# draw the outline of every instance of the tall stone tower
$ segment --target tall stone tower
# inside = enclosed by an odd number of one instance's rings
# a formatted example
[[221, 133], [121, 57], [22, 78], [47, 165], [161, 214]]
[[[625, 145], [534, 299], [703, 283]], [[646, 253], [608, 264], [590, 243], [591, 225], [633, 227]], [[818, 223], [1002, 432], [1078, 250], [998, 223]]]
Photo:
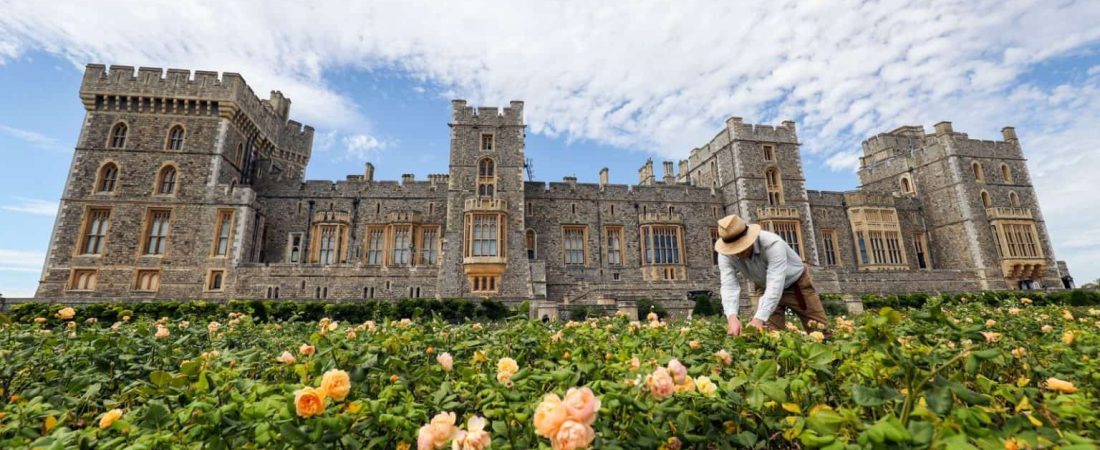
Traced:
[[454, 100], [452, 104], [451, 137], [447, 215], [443, 259], [443, 267], [461, 267], [462, 271], [447, 271], [441, 274], [439, 291], [443, 297], [476, 297], [480, 296], [508, 298], [530, 297], [530, 270], [525, 250], [524, 197], [525, 131], [522, 102], [514, 101], [503, 110], [493, 107], [469, 107], [464, 100]]
[[933, 133], [927, 135], [921, 126], [906, 126], [871, 138], [863, 143], [864, 154], [859, 174], [863, 190], [919, 199], [929, 237], [932, 258], [936, 269], [977, 270], [982, 278], [979, 285], [984, 289], [1027, 289], [1040, 287], [1061, 287], [1049, 238], [1021, 148], [1013, 127], [1002, 129], [1002, 141], [977, 140], [955, 131], [949, 121], [935, 124]]

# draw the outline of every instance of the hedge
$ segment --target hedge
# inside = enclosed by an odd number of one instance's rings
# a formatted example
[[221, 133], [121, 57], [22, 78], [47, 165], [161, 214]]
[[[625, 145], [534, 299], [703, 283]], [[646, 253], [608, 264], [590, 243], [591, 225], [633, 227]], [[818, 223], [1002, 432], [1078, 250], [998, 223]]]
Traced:
[[[966, 293], [952, 293], [942, 294], [937, 297], [944, 303], [952, 304], [963, 303], [979, 303], [991, 306], [1000, 306], [1019, 302], [1024, 298], [1029, 298], [1036, 305], [1085, 306], [1093, 306], [1100, 305], [1100, 291], [1078, 289], [1074, 290], [1045, 292], [1039, 291], [989, 291]], [[934, 296], [924, 293], [885, 295], [864, 294], [861, 299], [865, 308], [870, 309], [875, 309], [889, 306], [896, 309], [903, 308], [921, 308]]]
[[[324, 317], [339, 321], [361, 323], [370, 320], [412, 319], [435, 316], [451, 322], [467, 320], [501, 320], [512, 314], [502, 302], [492, 300], [474, 301], [463, 299], [404, 299], [394, 302], [375, 300], [331, 303], [316, 301], [269, 301], [257, 300], [220, 303], [200, 301], [110, 302], [94, 303], [76, 307], [81, 318], [95, 318], [101, 322], [112, 323], [127, 315], [134, 319], [141, 317], [157, 319], [161, 317], [189, 317], [193, 320], [220, 320], [230, 313], [243, 313], [261, 322], [274, 321], [317, 321]], [[11, 318], [18, 321], [31, 320], [37, 317], [45, 317], [52, 320], [57, 311], [65, 305], [44, 303], [26, 303], [13, 306], [10, 311]]]

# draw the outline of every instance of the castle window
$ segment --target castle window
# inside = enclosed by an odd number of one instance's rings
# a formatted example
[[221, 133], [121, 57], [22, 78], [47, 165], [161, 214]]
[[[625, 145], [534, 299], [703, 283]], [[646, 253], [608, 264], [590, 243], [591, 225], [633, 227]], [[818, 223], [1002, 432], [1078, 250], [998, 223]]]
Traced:
[[378, 266], [382, 265], [382, 263], [384, 252], [384, 229], [380, 227], [370, 227], [368, 230], [366, 261], [366, 265]]
[[108, 147], [111, 148], [120, 149], [125, 147], [128, 129], [127, 124], [119, 122], [111, 130]]
[[177, 125], [173, 126], [169, 132], [167, 144], [167, 150], [181, 150], [183, 146], [185, 132], [182, 126]]
[[160, 275], [160, 270], [137, 270], [135, 273], [134, 283], [131, 290], [142, 292], [154, 292], [159, 289]]
[[1013, 179], [1011, 171], [1007, 164], [1001, 164], [1000, 168], [1003, 182], [1007, 184], [1008, 183], [1013, 183]]
[[118, 178], [119, 172], [118, 166], [113, 161], [105, 164], [100, 168], [96, 184], [96, 192], [103, 193], [114, 192]]
[[568, 265], [584, 265], [586, 261], [586, 238], [587, 226], [564, 226], [562, 230], [563, 242], [564, 263]]
[[219, 210], [217, 214], [217, 219], [215, 225], [215, 232], [212, 251], [212, 256], [219, 257], [227, 256], [230, 243], [230, 239], [234, 214], [234, 210]]
[[150, 209], [147, 213], [142, 253], [149, 256], [163, 255], [168, 237], [171, 212], [170, 210], [156, 209]]
[[1029, 221], [1011, 222], [998, 221], [994, 226], [994, 234], [999, 237], [998, 241], [1003, 249], [1003, 257], [1012, 258], [1043, 258], [1043, 253], [1039, 245], [1034, 223]]
[[479, 161], [478, 166], [478, 183], [477, 188], [479, 197], [486, 197], [490, 198], [494, 197], [496, 184], [495, 168], [495, 164], [493, 160], [489, 158], [484, 158]]
[[720, 183], [718, 167], [717, 160], [717, 155], [716, 157], [710, 161], [710, 174], [711, 182], [712, 186], [716, 186]]
[[680, 264], [682, 260], [682, 227], [665, 225], [648, 225], [642, 227], [644, 261], [646, 265], [657, 265]]
[[318, 262], [323, 265], [335, 264], [337, 262], [338, 250], [341, 245], [338, 226], [334, 225], [324, 225], [320, 227], [320, 246], [318, 250]]
[[771, 206], [778, 206], [784, 203], [781, 177], [777, 168], [772, 167], [767, 169], [765, 173], [766, 184], [768, 199], [768, 204]]
[[499, 276], [473, 276], [469, 278], [471, 286], [471, 292], [476, 293], [494, 293], [498, 291], [499, 280]]
[[176, 178], [177, 172], [174, 166], [169, 165], [162, 168], [157, 175], [156, 189], [156, 193], [160, 195], [169, 195], [174, 194], [174, 190], [176, 185]]
[[245, 154], [244, 149], [243, 143], [239, 143], [236, 148], [233, 160], [234, 164], [239, 168], [243, 168], [244, 154]]
[[890, 208], [853, 208], [848, 211], [859, 254], [860, 270], [903, 270], [907, 268], [906, 255], [902, 244], [896, 210]]
[[1014, 192], [1010, 192], [1009, 196], [1010, 204], [1011, 206], [1016, 208], [1020, 207], [1020, 203], [1019, 196]]
[[805, 259], [802, 245], [800, 221], [796, 220], [768, 220], [761, 223], [763, 229], [770, 231], [778, 235], [801, 257]]
[[927, 246], [926, 236], [922, 233], [915, 233], [913, 236], [913, 242], [916, 261], [919, 269], [928, 269], [929, 267], [926, 250]]
[[83, 240], [79, 247], [81, 254], [88, 255], [101, 255], [105, 249], [105, 245], [109, 224], [110, 209], [102, 208], [96, 208], [87, 210], [82, 234]]
[[472, 234], [472, 243], [470, 252], [470, 256], [477, 257], [489, 257], [498, 256], [498, 245], [500, 224], [501, 216], [493, 214], [476, 214], [472, 216], [473, 227]]
[[623, 229], [619, 226], [607, 226], [605, 231], [607, 242], [607, 259], [608, 265], [618, 266], [623, 264]]
[[419, 260], [418, 264], [425, 265], [436, 265], [438, 261], [439, 243], [439, 226], [424, 226], [420, 228], [420, 242], [418, 247], [420, 252]]
[[491, 133], [482, 133], [480, 137], [481, 141], [481, 150], [486, 151], [492, 151], [494, 148], [495, 139], [495, 135]]
[[98, 270], [94, 269], [75, 269], [71, 272], [68, 290], [73, 291], [93, 291], [96, 289], [98, 274]]
[[206, 290], [209, 291], [222, 291], [224, 288], [224, 282], [225, 270], [210, 270], [207, 277]]
[[972, 163], [972, 168], [974, 175], [976, 181], [981, 182], [985, 181], [983, 168], [980, 162], [976, 161]]
[[534, 230], [528, 229], [525, 234], [527, 254], [528, 259], [532, 260], [536, 259], [537, 253], [537, 245], [536, 234]]
[[989, 193], [983, 190], [980, 195], [981, 195], [981, 200], [983, 204], [986, 208], [992, 207], [992, 202], [991, 197]]
[[[709, 227], [709, 233], [712, 243], [717, 241], [719, 238], [719, 231], [717, 227]], [[711, 245], [712, 255], [712, 264], [717, 266], [718, 264], [719, 253], [715, 250], [713, 245]]]
[[824, 254], [824, 261], [826, 266], [835, 266], [839, 265], [839, 261], [836, 250], [838, 248], [836, 234], [835, 230], [829, 229], [824, 229], [820, 231], [823, 244]]
[[768, 145], [764, 145], [763, 147], [764, 159], [767, 161], [775, 161], [776, 159], [775, 149], [774, 146]]
[[298, 263], [301, 259], [301, 249], [303, 236], [302, 233], [290, 233], [288, 236], [288, 245], [287, 262], [292, 263]]
[[899, 182], [901, 191], [904, 194], [908, 194], [913, 192], [913, 188], [911, 180], [908, 176], [901, 177]]
[[390, 265], [395, 266], [407, 266], [411, 264], [412, 254], [412, 233], [410, 225], [394, 225], [391, 230], [392, 241], [391, 246], [392, 250], [391, 255]]
[[364, 287], [363, 290], [363, 298], [366, 299], [370, 299], [374, 298], [374, 292], [375, 288], [373, 287]]

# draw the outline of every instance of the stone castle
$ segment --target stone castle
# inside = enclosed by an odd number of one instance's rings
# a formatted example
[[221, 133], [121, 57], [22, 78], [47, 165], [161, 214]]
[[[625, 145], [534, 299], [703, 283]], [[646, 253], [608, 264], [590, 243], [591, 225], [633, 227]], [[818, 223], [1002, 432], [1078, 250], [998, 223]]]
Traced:
[[303, 180], [315, 130], [289, 119], [291, 101], [275, 90], [266, 101], [257, 97], [239, 74], [152, 68], [88, 64], [79, 93], [86, 111], [36, 297], [58, 299], [189, 299], [268, 298], [297, 299], [490, 298], [533, 301], [540, 314], [553, 314], [564, 305], [620, 305], [644, 298], [662, 301], [673, 310], [689, 309], [688, 292], [719, 290], [714, 248], [717, 218], [735, 212], [783, 236], [810, 265], [819, 291], [847, 294], [1062, 288], [1069, 277], [1064, 264], [1056, 261], [1015, 129], [1003, 128], [1001, 141], [974, 140], [941, 121], [930, 134], [922, 126], [906, 126], [864, 140], [858, 191], [830, 192], [806, 190], [795, 123], [788, 121], [776, 126], [752, 125], [732, 116], [713, 138], [677, 164], [664, 161], [660, 178], [650, 160], [639, 169], [637, 185], [611, 185], [605, 168], [596, 183], [582, 183], [571, 177], [551, 183], [525, 181], [525, 130], [522, 101], [503, 108], [469, 107], [464, 100], [452, 101], [449, 171], [419, 180], [409, 173], [399, 181], [375, 180], [372, 165], [342, 181]]

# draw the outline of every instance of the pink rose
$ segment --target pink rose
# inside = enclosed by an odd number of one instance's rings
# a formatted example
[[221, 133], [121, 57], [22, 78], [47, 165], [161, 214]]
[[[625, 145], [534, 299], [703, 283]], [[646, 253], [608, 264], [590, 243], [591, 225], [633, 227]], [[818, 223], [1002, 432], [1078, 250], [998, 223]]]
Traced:
[[288, 365], [294, 364], [296, 362], [296, 358], [292, 354], [285, 350], [277, 359], [277, 361], [281, 362]]
[[449, 352], [445, 352], [437, 356], [437, 361], [445, 372], [450, 372], [453, 368], [453, 357]]
[[567, 450], [586, 449], [591, 444], [595, 437], [595, 431], [588, 425], [571, 420], [563, 423], [556, 434], [551, 438], [551, 442], [553, 450]]
[[682, 384], [687, 374], [687, 370], [685, 366], [676, 359], [675, 359], [670, 360], [667, 366], [669, 374], [672, 376], [673, 381], [677, 384]]
[[467, 430], [460, 430], [456, 432], [452, 447], [453, 450], [483, 450], [489, 448], [491, 444], [491, 439], [489, 434], [484, 429], [487, 423], [485, 419], [478, 416], [474, 416], [469, 419], [467, 426]]
[[446, 444], [455, 434], [457, 430], [455, 423], [456, 418], [454, 412], [442, 412], [433, 417], [430, 423], [421, 427], [418, 434], [418, 450], [436, 450], [444, 448]]
[[667, 398], [672, 395], [676, 384], [666, 368], [657, 368], [655, 371], [646, 377], [646, 384], [652, 394], [659, 399]]
[[590, 425], [596, 420], [596, 415], [600, 407], [601, 402], [588, 387], [583, 387], [579, 388], [571, 388], [567, 391], [564, 402], [569, 418], [575, 421]]
[[549, 438], [553, 438], [562, 424], [567, 419], [568, 411], [566, 406], [556, 394], [546, 394], [543, 400], [536, 409], [534, 417], [534, 424], [538, 435]]
[[732, 364], [732, 357], [730, 353], [723, 349], [715, 352], [715, 356], [717, 356], [720, 362], [724, 365], [728, 366]]

